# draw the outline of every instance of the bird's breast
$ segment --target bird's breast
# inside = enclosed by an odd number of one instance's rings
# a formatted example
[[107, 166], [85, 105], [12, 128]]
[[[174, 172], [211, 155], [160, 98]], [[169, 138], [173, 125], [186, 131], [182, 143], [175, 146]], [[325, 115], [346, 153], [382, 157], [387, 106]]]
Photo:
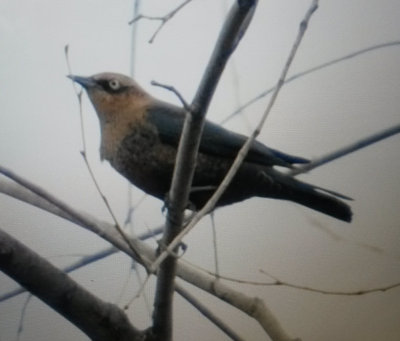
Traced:
[[123, 175], [132, 183], [147, 193], [163, 199], [169, 188], [176, 155], [176, 148], [161, 142], [156, 128], [149, 124], [142, 124], [134, 127], [119, 143], [112, 157], [109, 161], [115, 169]]

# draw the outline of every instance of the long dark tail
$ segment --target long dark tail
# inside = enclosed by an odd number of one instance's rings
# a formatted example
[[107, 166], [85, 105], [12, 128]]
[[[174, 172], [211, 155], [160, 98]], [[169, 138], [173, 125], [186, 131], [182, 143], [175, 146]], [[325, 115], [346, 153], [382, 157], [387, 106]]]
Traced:
[[351, 209], [349, 205], [333, 196], [320, 192], [314, 189], [310, 185], [311, 189], [300, 186], [292, 193], [292, 197], [290, 199], [300, 204], [333, 217], [347, 222], [351, 222], [352, 218], [352, 213]]
[[[315, 187], [307, 183], [301, 182], [293, 178], [274, 171], [273, 178], [278, 184], [279, 189], [276, 193], [276, 198], [290, 200], [310, 208], [346, 222], [351, 222], [352, 218], [352, 212], [350, 206], [341, 200], [334, 196], [334, 192], [327, 190], [324, 194], [324, 189]], [[335, 194], [339, 197], [347, 198], [339, 194]]]

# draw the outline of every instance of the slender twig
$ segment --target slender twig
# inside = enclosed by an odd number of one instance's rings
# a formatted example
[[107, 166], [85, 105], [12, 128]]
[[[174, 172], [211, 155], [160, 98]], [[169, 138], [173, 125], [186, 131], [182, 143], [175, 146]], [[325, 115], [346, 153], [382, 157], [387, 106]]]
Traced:
[[148, 42], [153, 43], [156, 37], [166, 23], [178, 12], [186, 5], [193, 0], [186, 0], [183, 2], [170, 12], [167, 14], [163, 16], [157, 16], [139, 15], [135, 16], [129, 23], [129, 24], [133, 24], [137, 22], [138, 20], [143, 19], [151, 20], [156, 21], [160, 21], [160, 24]]
[[153, 80], [151, 83], [154, 86], [162, 87], [163, 88], [174, 93], [178, 98], [181, 102], [184, 109], [188, 112], [190, 111], [190, 106], [186, 101], [184, 98], [176, 88], [170, 85], [163, 84]]
[[[76, 83], [77, 82], [71, 82], [73, 88], [78, 100], [79, 111], [80, 123], [81, 130], [80, 131], [81, 133], [82, 151], [86, 151], [86, 143], [85, 130], [83, 129], [84, 125], [82, 110], [82, 89], [78, 89]], [[69, 46], [67, 43], [64, 48], [65, 59], [67, 67], [68, 73], [68, 74], [72, 74], [72, 70], [71, 65], [69, 59]]]
[[356, 246], [373, 253], [390, 259], [400, 260], [400, 255], [395, 253], [388, 252], [388, 251], [381, 247], [364, 242], [356, 239], [352, 239], [345, 237], [333, 230], [324, 223], [317, 219], [309, 215], [308, 219], [311, 227], [313, 226], [317, 228], [321, 232], [325, 234], [335, 242], [342, 242], [347, 243], [353, 246]]
[[[393, 41], [389, 42], [370, 46], [366, 48], [355, 51], [348, 54], [340, 57], [318, 65], [295, 74], [289, 77], [285, 81], [285, 85], [300, 78], [307, 75], [331, 66], [346, 60], [349, 60], [360, 55], [376, 50], [400, 45], [400, 41]], [[274, 91], [275, 86], [262, 92], [239, 107], [233, 112], [223, 119], [220, 123], [224, 124], [250, 106]]]
[[[135, 74], [136, 58], [136, 41], [138, 28], [138, 24], [137, 22], [136, 22], [129, 23], [132, 25], [131, 34], [130, 58], [130, 74], [132, 78], [133, 78]], [[136, 0], [132, 3], [134, 3], [133, 8], [133, 17], [136, 18], [139, 14], [141, 4], [141, 0]]]
[[18, 326], [17, 337], [17, 341], [19, 341], [21, 337], [23, 331], [24, 321], [26, 315], [26, 311], [29, 303], [31, 301], [32, 295], [30, 292], [25, 300], [25, 301], [21, 310], [21, 314]]
[[334, 151], [324, 156], [317, 158], [306, 164], [295, 168], [289, 171], [288, 174], [294, 176], [299, 174], [304, 173], [328, 163], [358, 150], [366, 147], [372, 144], [400, 133], [400, 124], [393, 127], [388, 128], [367, 137], [363, 139], [357, 141], [349, 145]]
[[395, 288], [400, 287], [400, 282], [393, 283], [385, 286], [377, 287], [369, 289], [359, 290], [351, 290], [345, 291], [329, 290], [321, 289], [313, 287], [305, 286], [282, 280], [277, 277], [272, 275], [265, 270], [261, 269], [259, 271], [273, 279], [273, 281], [252, 281], [252, 280], [236, 278], [219, 274], [205, 269], [196, 265], [190, 265], [205, 273], [215, 278], [215, 280], [221, 280], [229, 282], [251, 286], [284, 286], [304, 291], [308, 291], [317, 293], [321, 294], [337, 296], [358, 296], [365, 295], [376, 292], [384, 292]]
[[384, 292], [395, 288], [400, 287], [400, 282], [385, 286], [369, 289], [353, 291], [342, 291], [326, 290], [305, 286], [295, 284], [285, 281], [283, 281], [272, 275], [264, 270], [260, 269], [260, 272], [270, 277], [274, 280], [273, 282], [265, 283], [264, 286], [283, 286], [297, 289], [301, 290], [306, 291], [329, 295], [346, 296], [357, 296], [364, 295], [377, 292]]
[[231, 340], [238, 341], [244, 341], [244, 339], [237, 334], [230, 326], [221, 320], [219, 316], [215, 314], [209, 309], [199, 300], [196, 298], [188, 291], [178, 284], [175, 284], [175, 289], [177, 293], [178, 293], [193, 306], [204, 316], [208, 319], [224, 332]]
[[181, 241], [186, 234], [202, 219], [202, 217], [212, 211], [219, 199], [226, 189], [239, 168], [247, 153], [251, 145], [261, 130], [273, 106], [281, 88], [283, 86], [285, 78], [305, 32], [309, 21], [313, 13], [318, 7], [318, 1], [314, 0], [311, 6], [308, 10], [303, 20], [300, 25], [298, 35], [294, 43], [291, 51], [283, 69], [269, 103], [258, 125], [242, 147], [239, 152], [236, 158], [221, 184], [203, 208], [194, 216], [190, 222], [168, 246], [166, 250], [162, 253], [152, 265], [150, 269], [152, 272], [159, 267], [159, 265], [168, 255]]
[[219, 260], [218, 247], [217, 236], [217, 232], [215, 224], [215, 218], [213, 210], [210, 214], [210, 215], [212, 234], [213, 245], [214, 255], [215, 273], [217, 278], [218, 278], [220, 273]]

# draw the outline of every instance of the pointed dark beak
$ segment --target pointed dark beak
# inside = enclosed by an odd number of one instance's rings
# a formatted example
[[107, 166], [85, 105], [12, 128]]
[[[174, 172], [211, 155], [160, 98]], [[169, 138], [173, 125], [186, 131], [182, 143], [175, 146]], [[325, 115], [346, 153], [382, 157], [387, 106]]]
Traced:
[[68, 78], [79, 84], [86, 89], [92, 87], [96, 85], [96, 82], [90, 77], [85, 77], [73, 75], [67, 75]]

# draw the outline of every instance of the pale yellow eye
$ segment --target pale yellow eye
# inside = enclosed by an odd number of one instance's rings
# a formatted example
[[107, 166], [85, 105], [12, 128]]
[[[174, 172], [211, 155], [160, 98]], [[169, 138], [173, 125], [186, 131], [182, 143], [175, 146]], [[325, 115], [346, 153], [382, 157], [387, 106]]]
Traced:
[[118, 80], [114, 79], [113, 79], [109, 81], [109, 87], [113, 90], [118, 90], [120, 88], [120, 84]]

